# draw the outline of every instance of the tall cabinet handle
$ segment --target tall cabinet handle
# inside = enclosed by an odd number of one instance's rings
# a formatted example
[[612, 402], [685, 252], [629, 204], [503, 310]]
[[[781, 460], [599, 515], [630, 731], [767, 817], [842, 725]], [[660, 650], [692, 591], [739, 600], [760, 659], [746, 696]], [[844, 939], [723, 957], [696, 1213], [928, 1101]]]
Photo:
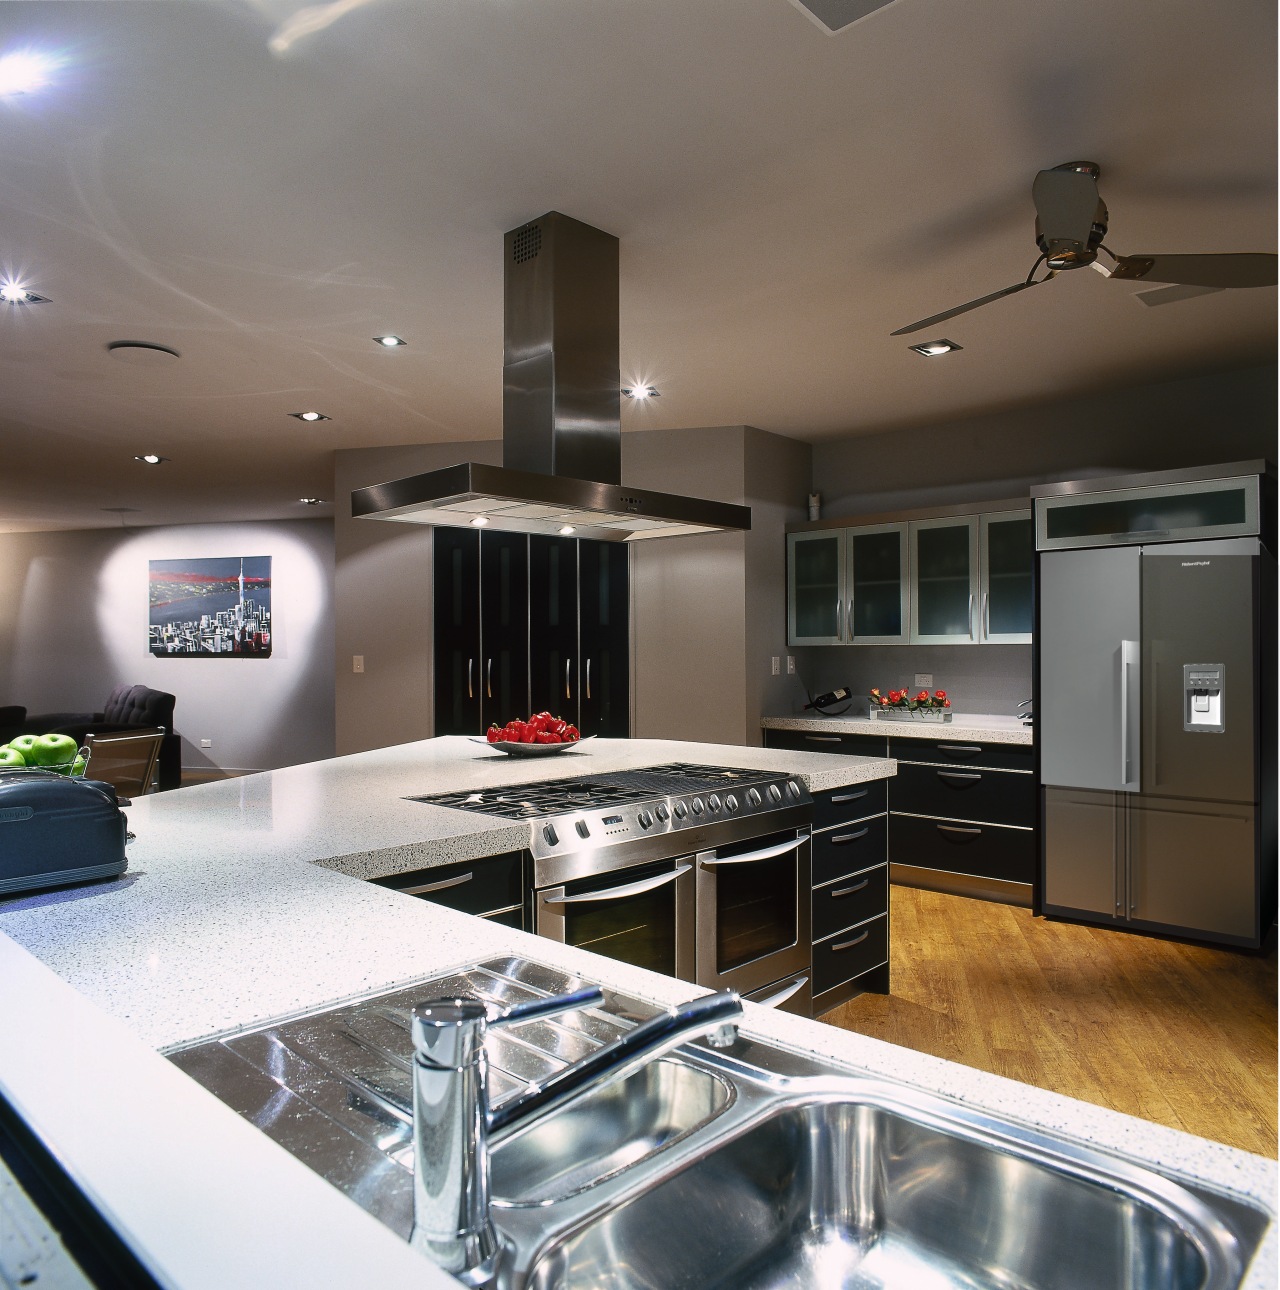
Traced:
[[585, 690], [585, 698], [589, 701], [591, 698], [591, 660], [589, 657], [586, 661]]
[[1139, 749], [1134, 746], [1135, 735], [1140, 737], [1140, 723], [1131, 720], [1130, 709], [1132, 698], [1140, 684], [1140, 645], [1138, 641], [1122, 640], [1120, 651], [1120, 727], [1121, 789], [1134, 792], [1139, 788], [1140, 774], [1140, 762]]
[[567, 658], [565, 668], [565, 696], [566, 700], [571, 700], [571, 695], [570, 679], [572, 658]]
[[491, 657], [486, 660], [486, 697], [492, 699], [491, 672], [492, 674], [492, 659]]
[[971, 592], [968, 599], [968, 623], [969, 629], [968, 634], [971, 641], [974, 639], [974, 623], [973, 619], [974, 603], [974, 597]]
[[843, 627], [842, 608], [843, 598], [838, 595], [835, 602], [834, 635], [838, 640], [844, 637]]
[[469, 699], [474, 697], [473, 684], [473, 669], [474, 659], [468, 657], [467, 670], [467, 687]]
[[983, 592], [982, 599], [982, 633], [984, 641], [990, 638], [990, 633], [989, 592]]

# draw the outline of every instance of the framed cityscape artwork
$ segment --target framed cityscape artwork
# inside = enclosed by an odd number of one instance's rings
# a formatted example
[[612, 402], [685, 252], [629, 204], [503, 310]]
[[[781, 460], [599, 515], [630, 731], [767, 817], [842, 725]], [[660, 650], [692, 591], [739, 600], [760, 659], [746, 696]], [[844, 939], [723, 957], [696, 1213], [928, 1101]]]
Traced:
[[240, 557], [149, 561], [149, 650], [157, 657], [214, 657], [265, 658], [271, 655], [271, 556]]

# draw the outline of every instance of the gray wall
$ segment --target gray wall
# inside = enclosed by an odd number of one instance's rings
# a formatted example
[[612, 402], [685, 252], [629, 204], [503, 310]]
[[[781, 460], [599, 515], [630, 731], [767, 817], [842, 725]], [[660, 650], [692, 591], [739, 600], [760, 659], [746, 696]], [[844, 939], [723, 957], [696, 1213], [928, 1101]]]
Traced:
[[[333, 674], [332, 528], [323, 520], [0, 534], [0, 602], [8, 608], [0, 623], [0, 702], [22, 703], [30, 712], [99, 710], [111, 689], [118, 683], [143, 684], [175, 694], [175, 728], [183, 737], [183, 762], [188, 768], [268, 769], [334, 755]], [[265, 554], [272, 558], [273, 655], [265, 660], [155, 658], [148, 651], [148, 561], [155, 559], [205, 558]], [[199, 749], [201, 738], [212, 739], [211, 750]]]

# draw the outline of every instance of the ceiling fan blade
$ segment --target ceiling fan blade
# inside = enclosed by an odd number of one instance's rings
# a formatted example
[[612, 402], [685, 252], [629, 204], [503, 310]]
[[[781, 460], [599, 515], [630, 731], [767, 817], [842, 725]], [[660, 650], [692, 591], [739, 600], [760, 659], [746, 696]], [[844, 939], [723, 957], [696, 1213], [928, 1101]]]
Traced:
[[[971, 310], [1039, 284], [1038, 282], [1024, 281], [1014, 285], [987, 295], [946, 311], [934, 315], [907, 326], [891, 332], [891, 337], [909, 334], [948, 320]], [[1047, 277], [1039, 281], [1048, 281]]]
[[1123, 280], [1146, 279], [1155, 282], [1216, 288], [1233, 288], [1271, 286], [1277, 285], [1277, 256], [1273, 254], [1253, 253], [1228, 253], [1224, 254], [1204, 254], [1119, 257], [1109, 276]]
[[1033, 183], [1032, 193], [1039, 223], [1039, 232], [1046, 243], [1055, 248], [1074, 243], [1079, 251], [1086, 249], [1100, 201], [1097, 183], [1098, 167], [1092, 163], [1078, 162], [1038, 172]]

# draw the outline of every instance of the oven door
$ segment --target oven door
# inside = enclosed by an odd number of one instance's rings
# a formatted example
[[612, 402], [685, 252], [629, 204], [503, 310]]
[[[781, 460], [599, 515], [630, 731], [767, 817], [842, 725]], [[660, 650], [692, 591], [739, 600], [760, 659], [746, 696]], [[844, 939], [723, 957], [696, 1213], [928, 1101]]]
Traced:
[[760, 837], [697, 855], [697, 984], [715, 989], [731, 988], [745, 994], [797, 974], [807, 973], [811, 967], [810, 842], [807, 828]]
[[536, 891], [534, 895], [534, 929], [537, 934], [627, 963], [692, 982], [695, 970], [694, 857], [688, 856], [638, 865]]

